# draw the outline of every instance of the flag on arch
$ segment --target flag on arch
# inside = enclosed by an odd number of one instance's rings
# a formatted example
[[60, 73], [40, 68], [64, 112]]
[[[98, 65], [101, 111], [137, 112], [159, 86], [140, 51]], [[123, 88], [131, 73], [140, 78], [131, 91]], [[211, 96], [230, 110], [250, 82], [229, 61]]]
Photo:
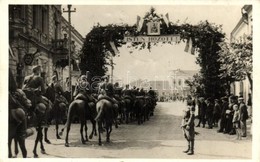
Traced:
[[186, 45], [184, 51], [189, 53], [189, 52], [194, 55], [195, 53], [195, 46], [194, 48], [193, 43], [191, 37], [186, 41]]
[[165, 21], [167, 27], [169, 27], [169, 14], [168, 13], [164, 16], [163, 17], [164, 22]]
[[119, 54], [119, 52], [115, 45], [113, 41], [111, 41], [109, 42], [111, 47], [113, 50], [115, 54]]
[[143, 26], [144, 20], [139, 16], [137, 16], [137, 31], [140, 32]]

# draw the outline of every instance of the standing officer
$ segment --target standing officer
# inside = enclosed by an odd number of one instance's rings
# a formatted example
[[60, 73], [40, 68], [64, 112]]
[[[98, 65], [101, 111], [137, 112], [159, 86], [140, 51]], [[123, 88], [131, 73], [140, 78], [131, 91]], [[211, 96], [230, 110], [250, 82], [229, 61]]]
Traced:
[[187, 108], [188, 109], [184, 110], [184, 116], [183, 116], [181, 128], [182, 128], [184, 136], [188, 143], [188, 149], [182, 152], [189, 154], [187, 155], [193, 155], [194, 153], [194, 144], [195, 130], [194, 126], [195, 126], [194, 122], [195, 118], [195, 108], [193, 104], [193, 102], [191, 96], [188, 96], [187, 99]]

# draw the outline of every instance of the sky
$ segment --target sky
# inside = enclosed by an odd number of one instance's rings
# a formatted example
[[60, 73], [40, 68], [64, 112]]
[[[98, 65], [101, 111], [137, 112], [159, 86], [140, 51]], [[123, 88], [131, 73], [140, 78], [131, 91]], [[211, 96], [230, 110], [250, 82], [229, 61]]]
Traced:
[[[176, 23], [179, 19], [179, 24], [186, 22], [195, 25], [202, 21], [208, 20], [210, 23], [221, 24], [223, 25], [223, 32], [226, 33], [226, 37], [229, 38], [231, 32], [238, 22], [241, 16], [241, 7], [244, 5], [152, 5], [123, 5], [119, 6], [113, 5], [72, 5], [72, 9], [76, 7], [76, 12], [73, 12], [71, 19], [72, 24], [79, 32], [84, 37], [91, 31], [92, 27], [98, 23], [103, 26], [110, 24], [125, 24], [134, 25], [137, 20], [137, 16], [144, 17], [145, 13], [150, 11], [150, 7], [154, 7], [158, 15], [169, 13], [169, 20]], [[116, 57], [112, 60], [116, 63], [113, 73], [115, 78], [121, 79], [125, 81], [128, 80], [142, 79], [159, 80], [165, 80], [169, 74], [169, 70], [179, 69], [186, 70], [198, 70], [201, 68], [195, 62], [196, 58], [196, 54], [194, 55], [184, 52], [185, 44], [181, 43], [176, 45], [166, 45], [152, 46], [151, 53], [146, 49], [141, 51], [137, 50], [130, 54], [130, 49], [127, 48], [127, 45], [120, 48], [119, 47], [120, 57]], [[67, 13], [62, 15], [67, 19]], [[63, 8], [67, 9], [65, 4]]]

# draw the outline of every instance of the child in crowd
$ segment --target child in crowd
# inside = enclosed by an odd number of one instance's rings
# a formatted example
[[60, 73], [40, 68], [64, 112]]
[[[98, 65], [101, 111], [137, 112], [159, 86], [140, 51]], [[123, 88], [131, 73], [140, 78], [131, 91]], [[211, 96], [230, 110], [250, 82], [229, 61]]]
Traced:
[[236, 138], [237, 140], [241, 140], [241, 135], [240, 120], [240, 114], [239, 109], [237, 104], [233, 105], [234, 114], [232, 122], [233, 122], [233, 127], [235, 128], [237, 136]]

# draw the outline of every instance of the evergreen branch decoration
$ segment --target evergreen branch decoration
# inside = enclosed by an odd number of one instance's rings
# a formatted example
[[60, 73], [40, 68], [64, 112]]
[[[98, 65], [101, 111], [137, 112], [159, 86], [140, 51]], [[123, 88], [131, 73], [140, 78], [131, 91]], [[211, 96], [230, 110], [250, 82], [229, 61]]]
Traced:
[[[201, 67], [200, 74], [201, 77], [200, 82], [204, 86], [199, 86], [203, 88], [198, 95], [203, 96], [207, 96], [215, 98], [218, 98], [225, 95], [225, 88], [222, 84], [224, 81], [221, 76], [222, 70], [220, 67], [221, 64], [219, 51], [221, 50], [220, 43], [224, 41], [225, 34], [222, 31], [222, 25], [218, 25], [204, 21], [199, 22], [197, 25], [193, 25], [186, 23], [179, 25], [170, 21], [168, 27], [164, 20], [156, 13], [154, 8], [151, 8], [150, 12], [147, 12], [143, 18], [145, 23], [151, 20], [157, 20], [161, 22], [161, 35], [169, 35], [176, 34], [180, 35], [180, 42], [176, 43], [184, 42], [191, 38], [193, 43], [193, 46], [198, 54], [196, 62]], [[139, 36], [146, 35], [146, 26], [143, 26], [141, 30], [137, 32], [137, 24], [131, 26], [127, 24], [119, 25], [115, 24], [111, 24], [104, 26], [97, 24], [86, 36], [83, 48], [82, 47], [81, 64], [81, 68], [84, 72], [89, 71], [94, 76], [101, 76], [105, 74], [107, 70], [105, 65], [109, 65], [110, 63], [106, 58], [111, 57], [107, 55], [110, 53], [114, 56], [119, 55], [114, 52], [109, 43], [110, 41], [114, 42], [116, 48], [119, 48], [127, 44], [123, 41], [125, 36]], [[145, 49], [152, 50], [152, 46], [157, 46], [157, 43], [134, 42], [127, 46], [130, 54], [135, 50], [141, 50]], [[172, 44], [172, 42], [163, 42], [163, 44]]]

